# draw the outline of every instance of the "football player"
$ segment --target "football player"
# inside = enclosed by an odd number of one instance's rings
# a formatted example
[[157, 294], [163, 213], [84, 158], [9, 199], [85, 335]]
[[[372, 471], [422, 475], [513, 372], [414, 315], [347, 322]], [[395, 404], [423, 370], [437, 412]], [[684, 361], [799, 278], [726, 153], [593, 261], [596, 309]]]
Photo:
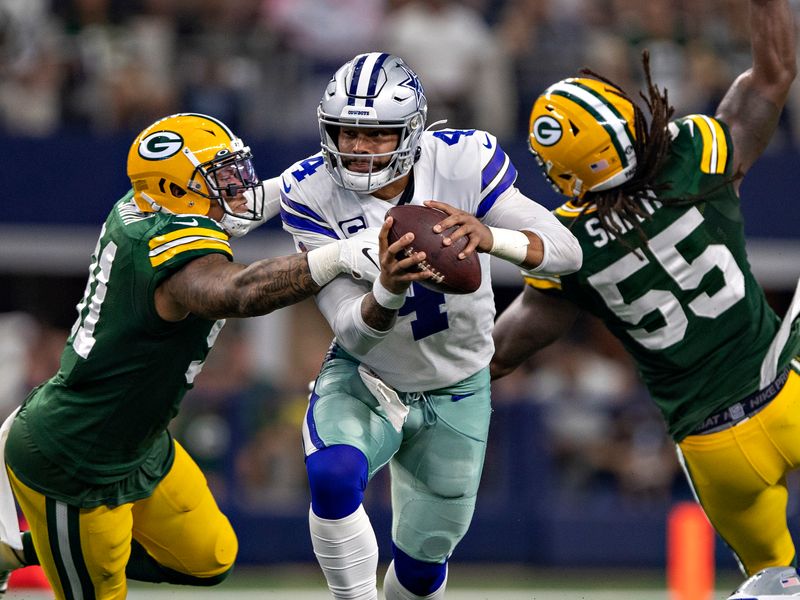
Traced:
[[[316, 296], [318, 305], [336, 335], [314, 385], [302, 432], [311, 496], [309, 523], [313, 547], [334, 599], [369, 600], [377, 598], [376, 575], [379, 547], [362, 502], [368, 481], [388, 463], [391, 474], [393, 558], [383, 585], [386, 599], [444, 598], [448, 559], [470, 525], [483, 463], [491, 410], [488, 366], [492, 351], [491, 331], [495, 313], [489, 268], [489, 253], [535, 271], [568, 272], [580, 267], [581, 253], [575, 238], [546, 209], [527, 198], [514, 185], [517, 171], [492, 134], [477, 130], [426, 130], [427, 104], [422, 85], [414, 71], [397, 56], [376, 52], [357, 55], [337, 70], [324, 92], [318, 111], [322, 151], [293, 165], [282, 174], [281, 209], [285, 229], [294, 235], [298, 248], [322, 248], [381, 224], [381, 273], [372, 286], [356, 281], [334, 281]], [[414, 251], [408, 259], [387, 251], [387, 209], [396, 205], [427, 203], [449, 213], [438, 225], [439, 230], [460, 225], [449, 241], [468, 235], [467, 255], [478, 250], [483, 274], [480, 288], [471, 295], [442, 294], [420, 285], [431, 273], [409, 269], [425, 255]]]
[[341, 273], [360, 275], [361, 249], [378, 244], [351, 238], [304, 254], [261, 260], [248, 266], [234, 262], [229, 235], [243, 232], [264, 218], [264, 198], [277, 199], [277, 179], [263, 184], [255, 173], [249, 148], [219, 120], [199, 114], [176, 114], [158, 121], [141, 132], [130, 147], [126, 169], [133, 188], [114, 205], [102, 228], [91, 262], [89, 278], [56, 375], [33, 390], [10, 423], [4, 456], [9, 480], [32, 533], [0, 547], [0, 568], [8, 569], [36, 562], [37, 554], [57, 598], [125, 599], [128, 577], [143, 581], [208, 586], [225, 580], [237, 555], [237, 539], [226, 516], [218, 509], [199, 467], [166, 430], [186, 391], [190, 389], [227, 317], [259, 316], [311, 296]]
[[568, 200], [555, 214], [579, 238], [585, 256], [579, 272], [548, 277], [528, 273], [524, 291], [499, 318], [494, 333], [496, 350], [492, 363], [493, 378], [505, 375], [567, 330], [580, 309], [599, 317], [631, 355], [675, 442], [687, 477], [710, 522], [739, 559], [744, 573], [750, 576], [763, 568], [794, 565], [797, 555], [786, 524], [787, 473], [800, 465], [800, 363], [796, 358], [800, 345], [800, 287], [783, 322], [771, 309], [748, 264], [739, 195], [741, 180], [767, 146], [796, 73], [795, 22], [788, 0], [751, 0], [749, 6], [753, 65], [735, 80], [713, 116], [695, 114], [673, 120], [666, 94], [650, 81], [648, 55], [643, 55], [650, 121], [624, 91], [598, 76], [572, 78], [555, 83], [534, 101], [530, 122], [530, 147], [546, 177]]

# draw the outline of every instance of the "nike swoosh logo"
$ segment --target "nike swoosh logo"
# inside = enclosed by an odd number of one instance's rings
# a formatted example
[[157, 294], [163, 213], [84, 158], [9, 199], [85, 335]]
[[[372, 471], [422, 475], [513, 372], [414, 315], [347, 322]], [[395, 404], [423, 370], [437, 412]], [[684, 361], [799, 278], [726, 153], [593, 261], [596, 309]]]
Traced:
[[284, 192], [288, 194], [291, 190], [292, 186], [291, 184], [287, 185], [284, 179], [282, 177], [282, 185]]
[[189, 221], [174, 221], [173, 223], [177, 225], [198, 226], [199, 222], [195, 219], [193, 219]]
[[451, 401], [456, 402], [463, 399], [474, 395], [474, 393], [468, 393], [464, 394], [453, 394], [451, 397]]
[[374, 266], [380, 270], [380, 266], [379, 265], [373, 258], [370, 254], [370, 248], [362, 248], [361, 251], [362, 253]]
[[485, 134], [486, 138], [486, 142], [482, 144], [482, 145], [488, 149], [491, 149], [492, 147], [492, 143], [488, 135], [489, 134]]

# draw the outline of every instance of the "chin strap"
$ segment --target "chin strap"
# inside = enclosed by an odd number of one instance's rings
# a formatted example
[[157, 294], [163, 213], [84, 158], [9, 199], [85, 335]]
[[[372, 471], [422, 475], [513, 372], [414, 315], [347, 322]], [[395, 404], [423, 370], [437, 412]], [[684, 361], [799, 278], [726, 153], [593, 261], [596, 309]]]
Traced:
[[146, 193], [142, 191], [139, 195], [147, 202], [154, 212], [161, 212], [163, 209], [157, 202]]

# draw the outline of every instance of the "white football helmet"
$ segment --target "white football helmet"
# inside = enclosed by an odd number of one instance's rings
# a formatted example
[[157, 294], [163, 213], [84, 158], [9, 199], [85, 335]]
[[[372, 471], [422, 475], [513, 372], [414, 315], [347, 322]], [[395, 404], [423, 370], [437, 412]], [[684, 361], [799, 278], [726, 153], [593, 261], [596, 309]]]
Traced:
[[770, 567], [762, 570], [746, 580], [727, 600], [783, 600], [788, 597], [800, 597], [800, 574], [795, 567]]
[[[399, 57], [385, 53], [374, 52], [358, 55], [338, 69], [329, 83], [318, 108], [318, 114], [322, 152], [328, 172], [337, 184], [346, 189], [363, 193], [371, 193], [402, 177], [410, 171], [418, 157], [420, 137], [425, 128], [427, 113], [427, 101], [419, 78]], [[375, 172], [358, 173], [345, 169], [341, 159], [353, 156], [339, 152], [337, 143], [339, 126], [344, 125], [351, 127], [399, 129], [399, 142], [397, 148], [389, 153], [368, 155], [373, 163], [376, 158], [391, 157], [386, 167]]]

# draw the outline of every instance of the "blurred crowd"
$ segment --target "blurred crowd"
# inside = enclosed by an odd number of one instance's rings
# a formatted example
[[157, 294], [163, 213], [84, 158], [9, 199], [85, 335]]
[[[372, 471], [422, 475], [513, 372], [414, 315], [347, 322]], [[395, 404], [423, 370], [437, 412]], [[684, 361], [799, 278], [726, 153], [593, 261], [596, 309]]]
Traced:
[[[746, 2], [737, 0], [492, 0], [69, 0], [0, 0], [0, 132], [26, 136], [44, 136], [66, 130], [82, 133], [135, 132], [162, 115], [180, 111], [195, 111], [216, 115], [248, 138], [274, 136], [316, 136], [315, 108], [324, 86], [336, 67], [358, 52], [380, 49], [399, 54], [419, 73], [430, 99], [430, 120], [447, 119], [449, 127], [489, 129], [501, 138], [524, 136], [531, 100], [550, 83], [587, 66], [634, 92], [641, 84], [641, 50], [650, 49], [654, 77], [669, 93], [680, 114], [712, 110], [733, 78], [750, 63]], [[796, 115], [792, 100], [786, 115]]]
[[[531, 101], [549, 84], [587, 66], [631, 91], [641, 88], [641, 51], [650, 49], [655, 82], [666, 88], [679, 114], [712, 111], [734, 76], [751, 64], [745, 0], [359, 0], [0, 0], [0, 134], [37, 138], [69, 133], [101, 135], [136, 132], [160, 116], [184, 110], [218, 116], [248, 139], [274, 136], [311, 138], [317, 135], [316, 107], [327, 80], [341, 63], [361, 51], [380, 49], [401, 55], [420, 75], [430, 102], [429, 122], [447, 118], [450, 127], [488, 129], [502, 138], [524, 139]], [[669, 501], [682, 480], [675, 455], [660, 419], [620, 345], [597, 323], [588, 318], [574, 327], [575, 334], [549, 348], [495, 387], [495, 406], [523, 403], [537, 408], [529, 432], [544, 437], [560, 494], [573, 498], [608, 492], [635, 504]], [[308, 390], [330, 339], [330, 332], [311, 301], [282, 311], [287, 328], [286, 367], [280, 377], [266, 378], [257, 367], [245, 324], [230, 322], [174, 424], [175, 432], [204, 469], [221, 504], [234, 500], [245, 509], [295, 510], [308, 504], [299, 433]], [[0, 313], [0, 405], [7, 415], [31, 387], [54, 372], [70, 323], [47, 324], [23, 313]], [[792, 97], [776, 144], [793, 144], [798, 100]]]

